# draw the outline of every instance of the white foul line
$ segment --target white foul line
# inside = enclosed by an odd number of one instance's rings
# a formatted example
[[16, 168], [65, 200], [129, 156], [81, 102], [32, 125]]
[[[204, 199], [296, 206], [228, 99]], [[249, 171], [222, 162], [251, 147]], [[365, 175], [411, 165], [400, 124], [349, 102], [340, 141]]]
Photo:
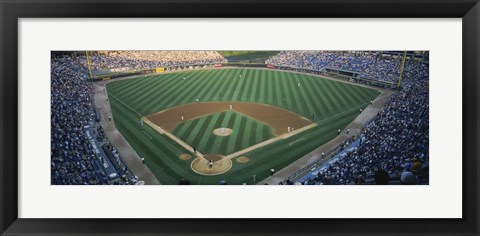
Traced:
[[304, 140], [307, 138], [303, 138], [299, 139], [289, 144], [289, 146], [292, 146], [296, 143]]
[[153, 138], [149, 135], [149, 134], [144, 131], [142, 132], [151, 139]]
[[108, 95], [116, 99], [121, 103], [133, 111], [141, 117], [143, 117], [143, 115], [139, 113], [128, 105], [113, 95], [111, 94]]

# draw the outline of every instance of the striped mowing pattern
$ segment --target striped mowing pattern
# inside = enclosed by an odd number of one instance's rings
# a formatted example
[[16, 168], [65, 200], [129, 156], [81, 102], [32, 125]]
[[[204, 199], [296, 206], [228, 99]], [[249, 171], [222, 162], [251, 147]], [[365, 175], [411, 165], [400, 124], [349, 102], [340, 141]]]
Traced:
[[[162, 184], [176, 184], [180, 178], [186, 178], [194, 184], [216, 184], [223, 178], [230, 184], [251, 183], [251, 175], [255, 173], [257, 182], [268, 176], [271, 168], [278, 170], [282, 168], [336, 136], [337, 130], [345, 128], [359, 113], [359, 109], [364, 109], [379, 93], [374, 90], [308, 75], [279, 71], [255, 69], [213, 69], [163, 74], [109, 83], [107, 87], [114, 119], [117, 128], [139, 154], [145, 158], [146, 162]], [[234, 101], [263, 103], [277, 106], [301, 115], [317, 122], [318, 126], [293, 137], [274, 143], [246, 154], [250, 161], [244, 164], [234, 163], [231, 171], [219, 176], [200, 176], [190, 169], [190, 161], [180, 160], [177, 155], [188, 152], [171, 140], [147, 126], [140, 126], [140, 118], [165, 109], [188, 103], [195, 102], [196, 98], [202, 101]], [[190, 121], [188, 127], [178, 126], [174, 133], [188, 143], [210, 148], [221, 153], [230, 153], [242, 147], [247, 147], [266, 139], [271, 135], [271, 129], [259, 127], [259, 123], [232, 111], [220, 113]], [[218, 139], [213, 135], [208, 136], [210, 130], [221, 125], [232, 128], [237, 131], [251, 126], [250, 131], [245, 131], [229, 138]], [[306, 139], [292, 147], [288, 144], [302, 138]]]
[[[197, 148], [201, 153], [220, 154], [226, 155], [243, 149], [274, 137], [272, 133], [272, 128], [262, 123], [236, 112], [228, 111], [198, 118], [193, 120], [183, 122], [171, 133], [183, 140], [191, 146]], [[213, 135], [213, 130], [220, 127], [229, 128], [234, 131], [231, 135], [223, 137]]]

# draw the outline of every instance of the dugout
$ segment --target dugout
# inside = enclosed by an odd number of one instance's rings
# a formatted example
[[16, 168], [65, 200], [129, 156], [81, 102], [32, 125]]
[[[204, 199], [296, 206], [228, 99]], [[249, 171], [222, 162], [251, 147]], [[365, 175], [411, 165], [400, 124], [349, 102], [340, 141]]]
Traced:
[[121, 167], [116, 161], [115, 158], [112, 153], [110, 149], [111, 148], [110, 144], [105, 144], [101, 147], [106, 156], [115, 169], [119, 174], [122, 177], [126, 175], [124, 171]]

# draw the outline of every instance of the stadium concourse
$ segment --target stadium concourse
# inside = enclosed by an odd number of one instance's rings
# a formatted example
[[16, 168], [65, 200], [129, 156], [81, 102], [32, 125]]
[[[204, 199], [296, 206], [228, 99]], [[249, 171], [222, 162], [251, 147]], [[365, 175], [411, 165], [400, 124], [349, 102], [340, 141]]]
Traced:
[[[405, 61], [403, 73], [402, 89], [389, 97], [385, 105], [375, 117], [363, 127], [359, 135], [350, 135], [348, 139], [327, 153], [315, 154], [316, 160], [299, 173], [277, 170], [275, 174], [259, 183], [264, 184], [303, 184], [307, 185], [342, 184], [428, 184], [429, 148], [428, 138], [429, 132], [428, 64], [412, 58]], [[109, 142], [100, 123], [100, 115], [93, 102], [94, 88], [88, 77], [86, 56], [78, 56], [74, 59], [68, 55], [52, 56], [51, 72], [51, 183], [60, 185], [75, 184], [138, 184], [144, 182], [131, 169], [130, 165]], [[357, 72], [359, 77], [388, 82], [397, 83], [401, 73], [401, 57], [393, 57], [387, 53], [376, 52], [320, 51], [283, 51], [264, 62], [268, 64], [306, 70], [321, 70], [327, 68]], [[94, 52], [90, 59], [90, 69], [103, 70], [127, 67], [137, 69], [149, 69], [161, 67], [225, 63], [226, 59], [214, 51], [111, 51], [107, 52]], [[182, 180], [179, 184], [189, 183]]]

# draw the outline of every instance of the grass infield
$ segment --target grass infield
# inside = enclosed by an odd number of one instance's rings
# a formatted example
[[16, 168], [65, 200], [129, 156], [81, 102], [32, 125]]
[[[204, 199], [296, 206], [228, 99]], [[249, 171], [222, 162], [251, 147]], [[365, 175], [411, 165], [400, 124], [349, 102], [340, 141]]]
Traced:
[[[235, 112], [226, 111], [180, 123], [172, 133], [179, 138], [183, 140], [203, 153], [222, 154], [224, 155], [232, 153], [248, 147], [274, 137], [272, 133], [272, 128], [262, 123]], [[235, 131], [230, 135], [225, 137], [213, 135], [213, 130], [220, 127], [229, 128]]]
[[[146, 163], [162, 184], [177, 184], [180, 179], [187, 179], [193, 184], [218, 184], [221, 179], [230, 184], [252, 183], [252, 175], [256, 174], [256, 183], [270, 175], [270, 169], [279, 170], [335, 137], [338, 129], [342, 129], [350, 123], [378, 94], [377, 90], [362, 87], [303, 74], [270, 70], [254, 69], [213, 69], [162, 74], [112, 82], [107, 85], [115, 125], [139, 155], [145, 158]], [[250, 102], [273, 105], [298, 114], [315, 122], [317, 126], [293, 136], [241, 155], [248, 158], [248, 162], [233, 161], [233, 166], [224, 174], [212, 176], [203, 176], [194, 172], [190, 166], [194, 158], [183, 160], [178, 157], [188, 151], [174, 141], [146, 125], [140, 126], [141, 118], [160, 111], [196, 101], [198, 98], [200, 102], [217, 101], [227, 101]], [[235, 112], [222, 112], [187, 121], [178, 125], [172, 133], [187, 143], [221, 154], [227, 154], [270, 138], [274, 135], [268, 126]], [[219, 137], [212, 134], [215, 122], [225, 123], [225, 127], [234, 129], [232, 135], [225, 137]], [[234, 145], [224, 145], [224, 140], [235, 138]]]

